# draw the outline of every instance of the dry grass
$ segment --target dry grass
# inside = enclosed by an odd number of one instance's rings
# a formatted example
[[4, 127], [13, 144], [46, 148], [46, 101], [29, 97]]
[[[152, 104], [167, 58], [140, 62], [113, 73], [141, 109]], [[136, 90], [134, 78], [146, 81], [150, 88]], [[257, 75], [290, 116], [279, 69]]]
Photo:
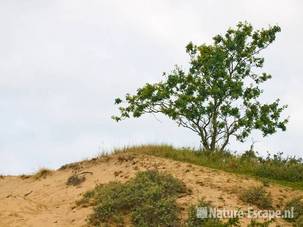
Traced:
[[21, 177], [20, 178], [24, 180], [30, 178], [31, 176], [32, 175], [23, 174], [19, 176]]
[[243, 202], [254, 205], [261, 209], [267, 209], [272, 208], [272, 199], [269, 193], [267, 193], [265, 189], [262, 187], [251, 187], [243, 192], [240, 196], [240, 198]]
[[294, 211], [294, 218], [292, 219], [288, 219], [288, 221], [293, 221], [298, 220], [298, 222], [303, 223], [303, 198], [301, 196], [290, 199], [285, 205], [284, 210], [291, 210], [293, 207]]
[[85, 181], [86, 179], [87, 178], [83, 175], [74, 175], [70, 176], [67, 180], [66, 185], [71, 186], [69, 185], [74, 186], [75, 186], [79, 185]]
[[81, 163], [77, 162], [73, 163], [71, 163], [63, 165], [58, 169], [59, 171], [63, 170], [72, 169], [77, 169]]
[[39, 169], [35, 174], [34, 173], [32, 177], [36, 180], [40, 179], [45, 178], [50, 175], [52, 174], [52, 170], [46, 168], [43, 168]]

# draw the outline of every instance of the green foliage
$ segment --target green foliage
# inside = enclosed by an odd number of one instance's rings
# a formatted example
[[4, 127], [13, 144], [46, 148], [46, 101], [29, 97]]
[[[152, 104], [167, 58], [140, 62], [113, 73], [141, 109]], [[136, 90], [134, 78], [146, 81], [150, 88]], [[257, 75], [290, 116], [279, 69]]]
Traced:
[[184, 184], [177, 179], [169, 175], [163, 174], [156, 171], [147, 171], [145, 172], [139, 172], [135, 178], [124, 184], [120, 183], [111, 183], [107, 185], [98, 186], [92, 191], [86, 193], [81, 201], [78, 202], [79, 205], [85, 205], [87, 204], [94, 205], [94, 213], [89, 218], [89, 223], [94, 226], [98, 226], [107, 223], [116, 223], [118, 222], [123, 225], [124, 216], [130, 215], [132, 223], [136, 226], [176, 226], [179, 222], [178, 218], [179, 210], [175, 201], [178, 195], [186, 191]]
[[286, 106], [279, 106], [279, 99], [271, 103], [262, 104], [258, 99], [262, 93], [261, 84], [272, 77], [266, 73], [258, 73], [263, 66], [264, 59], [259, 53], [271, 44], [276, 39], [276, 33], [280, 32], [280, 26], [272, 26], [267, 29], [255, 30], [250, 24], [240, 22], [236, 27], [228, 29], [225, 35], [218, 35], [213, 38], [213, 43], [209, 45], [203, 44], [198, 46], [191, 43], [187, 44], [186, 51], [190, 57], [190, 66], [187, 72], [177, 66], [170, 74], [164, 74], [165, 79], [159, 83], [147, 84], [141, 88], [133, 95], [127, 94], [125, 100], [117, 98], [114, 103], [120, 105], [120, 115], [112, 118], [117, 121], [131, 117], [136, 118], [148, 113], [162, 113], [178, 123], [178, 125], [188, 128], [198, 134], [205, 149], [213, 150], [218, 149], [222, 150], [228, 145], [230, 138], [234, 137], [240, 141], [244, 141], [250, 134], [253, 129], [260, 130], [266, 136], [275, 133], [277, 129], [286, 130], [287, 119], [281, 119], [280, 115]]
[[240, 199], [245, 202], [251, 204], [255, 205], [259, 208], [261, 209], [265, 209], [272, 208], [272, 199], [268, 193], [267, 193], [263, 187], [251, 187], [245, 191], [240, 195]]
[[289, 210], [293, 209], [294, 211], [294, 217], [292, 218], [288, 218], [285, 220], [292, 222], [296, 221], [298, 219], [302, 219], [298, 222], [302, 221], [303, 213], [303, 202], [302, 197], [297, 197], [292, 199], [287, 202], [284, 208], [284, 210]]
[[260, 157], [254, 152], [250, 150], [242, 155], [233, 154], [229, 152], [217, 150], [213, 151], [203, 150], [196, 150], [188, 148], [181, 148], [177, 149], [167, 145], [147, 145], [143, 146], [131, 147], [123, 150], [128, 152], [141, 153], [162, 157], [184, 162], [188, 162], [194, 164], [222, 170], [230, 172], [248, 175], [257, 177], [267, 181], [278, 183], [296, 188], [303, 189], [303, 166], [302, 159], [296, 159], [295, 157], [283, 158], [281, 153], [273, 155], [268, 155], [266, 158]]
[[297, 227], [302, 227], [303, 225], [303, 215], [302, 215], [299, 217], [298, 218], [295, 223], [294, 226]]
[[261, 158], [260, 163], [255, 169], [255, 174], [258, 176], [275, 179], [281, 180], [285, 180], [295, 182], [302, 182], [303, 178], [303, 165], [301, 159], [291, 158], [283, 159], [280, 154], [278, 154], [273, 157], [269, 157], [264, 160], [262, 159]]
[[248, 226], [249, 227], [269, 227], [270, 225], [273, 221], [271, 220], [263, 222], [259, 222], [255, 220], [251, 220], [251, 221]]
[[178, 217], [179, 212], [179, 208], [177, 207], [175, 202], [174, 199], [170, 198], [168, 199], [163, 199], [154, 201], [150, 200], [149, 201], [142, 204], [143, 205], [136, 208], [135, 208], [132, 214], [132, 219], [135, 226], [143, 227], [146, 226], [146, 227], [153, 226], [175, 226], [179, 224]]

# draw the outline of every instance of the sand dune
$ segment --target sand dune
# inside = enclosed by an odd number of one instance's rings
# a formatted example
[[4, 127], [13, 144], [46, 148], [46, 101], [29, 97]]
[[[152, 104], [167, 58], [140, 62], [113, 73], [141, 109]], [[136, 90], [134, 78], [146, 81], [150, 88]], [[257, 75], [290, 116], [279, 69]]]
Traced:
[[[82, 194], [87, 191], [94, 188], [95, 184], [105, 184], [111, 181], [126, 181], [134, 176], [136, 172], [151, 169], [157, 169], [160, 171], [165, 171], [182, 180], [192, 192], [191, 194], [178, 199], [178, 203], [182, 208], [182, 217], [186, 215], [186, 208], [203, 197], [217, 207], [235, 209], [240, 207], [244, 209], [250, 205], [242, 202], [238, 196], [241, 191], [250, 186], [259, 185], [262, 183], [253, 179], [203, 167], [156, 157], [144, 155], [123, 153], [82, 162], [67, 165], [57, 171], [53, 171], [45, 176], [37, 179], [33, 176], [9, 176], [0, 178], [0, 227], [21, 227], [86, 226], [86, 218], [91, 212], [92, 207], [79, 207], [75, 205], [75, 202], [80, 199]], [[302, 192], [276, 185], [271, 185], [265, 188], [271, 193], [274, 200], [275, 207], [281, 206], [288, 198], [302, 194]], [[80, 174], [85, 177], [85, 181], [77, 186], [66, 185], [68, 178], [75, 174]], [[278, 222], [283, 226], [288, 226], [288, 224], [282, 220], [278, 220], [273, 226], [276, 226]], [[247, 220], [241, 220], [244, 227]]]

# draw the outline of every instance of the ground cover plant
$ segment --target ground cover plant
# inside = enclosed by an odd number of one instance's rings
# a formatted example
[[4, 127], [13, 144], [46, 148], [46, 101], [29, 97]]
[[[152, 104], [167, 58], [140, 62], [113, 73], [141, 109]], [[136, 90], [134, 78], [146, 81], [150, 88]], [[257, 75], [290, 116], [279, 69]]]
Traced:
[[186, 189], [183, 183], [170, 175], [163, 174], [156, 171], [147, 171], [143, 172], [139, 172], [135, 178], [125, 183], [121, 183], [113, 182], [107, 185], [98, 186], [93, 190], [85, 194], [82, 200], [78, 201], [78, 205], [85, 205], [90, 204], [94, 206], [93, 213], [88, 219], [90, 225], [95, 226], [99, 226], [103, 224], [113, 223], [122, 225], [122, 227], [130, 216], [130, 222], [135, 226], [176, 226], [179, 222], [178, 216], [179, 212], [176, 202], [177, 196], [183, 193], [186, 193]]
[[272, 199], [270, 195], [266, 191], [263, 187], [252, 187], [242, 192], [241, 196], [240, 194], [240, 199], [245, 202], [249, 204], [256, 205], [258, 208], [263, 209], [268, 209], [272, 208]]

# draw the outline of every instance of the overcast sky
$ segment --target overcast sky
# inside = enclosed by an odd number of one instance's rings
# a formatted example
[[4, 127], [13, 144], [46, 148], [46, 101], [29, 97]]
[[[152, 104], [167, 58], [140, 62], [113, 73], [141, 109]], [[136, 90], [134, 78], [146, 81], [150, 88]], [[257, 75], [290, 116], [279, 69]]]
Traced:
[[[113, 101], [115, 97], [130, 93], [147, 82], [155, 82], [160, 80], [164, 71], [170, 71], [175, 64], [187, 66], [188, 58], [184, 48], [189, 41], [200, 44], [209, 42], [214, 35], [225, 32], [228, 27], [236, 25], [238, 21], [246, 20], [258, 28], [278, 24], [283, 28], [274, 44], [263, 53], [266, 58], [264, 70], [272, 74], [273, 78], [265, 88], [265, 98], [271, 100], [280, 96], [281, 102], [290, 105], [285, 115], [290, 115], [290, 123], [287, 132], [266, 138], [254, 134], [255, 147], [264, 155], [266, 151], [283, 152], [288, 155], [303, 156], [302, 130], [303, 126], [303, 79], [302, 72], [303, 34], [303, 3], [299, 0], [252, 0], [248, 1], [238, 0], [192, 0], [188, 1], [170, 0], [131, 0], [127, 1], [103, 0], [51, 0], [0, 0], [0, 174], [14, 174], [32, 172], [42, 167], [56, 168], [65, 163], [93, 156], [105, 150], [126, 145], [149, 143], [167, 143], [179, 146], [199, 146], [199, 138], [186, 129], [178, 128], [174, 123], [162, 117], [156, 119], [152, 116], [116, 123], [109, 118], [117, 111]], [[230, 149], [242, 151], [250, 146], [251, 140], [244, 144], [232, 143]]]

